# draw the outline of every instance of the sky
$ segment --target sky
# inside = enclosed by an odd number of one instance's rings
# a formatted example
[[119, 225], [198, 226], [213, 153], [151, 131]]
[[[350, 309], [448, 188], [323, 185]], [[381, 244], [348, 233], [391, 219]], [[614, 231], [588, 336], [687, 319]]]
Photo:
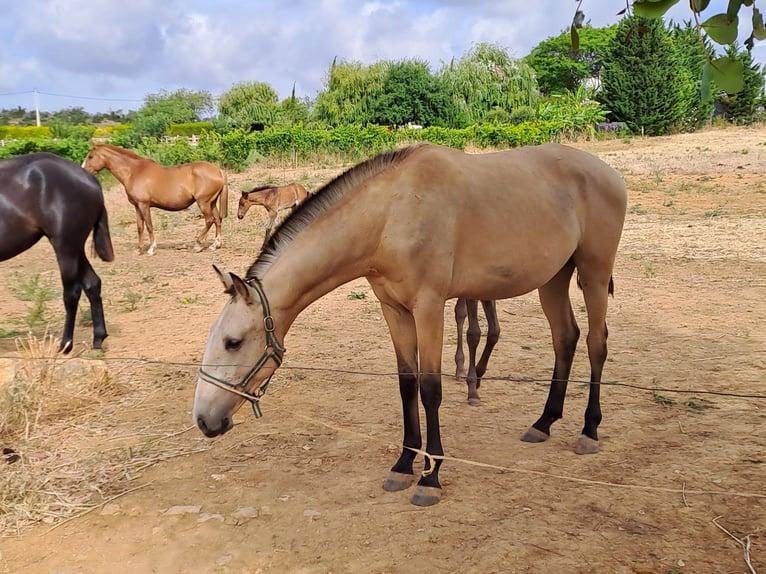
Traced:
[[[273, 86], [282, 100], [290, 95], [294, 84], [297, 97], [314, 97], [323, 87], [332, 59], [370, 63], [380, 60], [420, 59], [428, 62], [433, 70], [463, 55], [477, 43], [488, 42], [503, 46], [512, 57], [525, 57], [538, 43], [569, 28], [579, 0], [99, 0], [2, 0], [0, 19], [0, 108], [35, 108], [35, 89], [41, 112], [80, 107], [91, 113], [140, 108], [145, 95], [180, 89], [207, 90], [215, 97], [241, 82], [261, 81]], [[593, 26], [616, 24], [626, 0], [582, 0], [582, 9]], [[687, 2], [683, 0], [673, 8], [669, 16], [679, 22], [691, 19]], [[705, 15], [725, 11], [727, 0], [713, 0]], [[753, 54], [756, 62], [766, 62], [766, 45], [756, 45]], [[750, 8], [742, 8], [741, 17], [750, 20]]]

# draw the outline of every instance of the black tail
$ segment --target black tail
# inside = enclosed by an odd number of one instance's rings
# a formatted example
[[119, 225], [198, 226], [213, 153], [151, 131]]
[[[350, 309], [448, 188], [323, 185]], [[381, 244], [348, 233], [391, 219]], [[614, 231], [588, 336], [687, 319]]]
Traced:
[[114, 260], [114, 253], [109, 228], [106, 208], [103, 206], [93, 230], [93, 242], [95, 251], [100, 258], [104, 261], [109, 262]]

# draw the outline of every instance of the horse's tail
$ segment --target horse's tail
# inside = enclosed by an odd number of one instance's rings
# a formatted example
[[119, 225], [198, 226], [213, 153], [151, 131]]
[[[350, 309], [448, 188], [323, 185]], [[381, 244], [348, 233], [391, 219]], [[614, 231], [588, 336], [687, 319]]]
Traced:
[[221, 219], [226, 218], [228, 214], [228, 201], [229, 203], [228, 182], [227, 175], [225, 171], [221, 170], [223, 177], [223, 181], [224, 181], [222, 190], [219, 196], [219, 212]]
[[114, 260], [114, 252], [109, 229], [107, 212], [105, 206], [102, 205], [101, 211], [94, 226], [93, 233], [93, 244], [96, 254], [104, 261], [109, 262]]

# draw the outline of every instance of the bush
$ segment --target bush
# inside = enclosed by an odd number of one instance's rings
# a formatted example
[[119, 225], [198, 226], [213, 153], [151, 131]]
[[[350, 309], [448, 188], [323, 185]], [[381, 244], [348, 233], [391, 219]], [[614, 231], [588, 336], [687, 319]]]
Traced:
[[22, 140], [38, 138], [51, 138], [52, 136], [50, 129], [46, 126], [18, 126], [11, 125], [7, 126], [0, 126], [0, 140]]
[[213, 126], [212, 122], [192, 122], [190, 123], [185, 123], [171, 124], [167, 131], [167, 135], [172, 136], [190, 137], [195, 135], [198, 136], [205, 132], [213, 131]]
[[0, 158], [4, 158], [40, 152], [50, 152], [65, 158], [78, 164], [83, 162], [90, 148], [90, 144], [86, 141], [73, 139], [65, 139], [59, 140], [38, 138], [36, 139], [29, 139], [12, 142], [0, 148]]

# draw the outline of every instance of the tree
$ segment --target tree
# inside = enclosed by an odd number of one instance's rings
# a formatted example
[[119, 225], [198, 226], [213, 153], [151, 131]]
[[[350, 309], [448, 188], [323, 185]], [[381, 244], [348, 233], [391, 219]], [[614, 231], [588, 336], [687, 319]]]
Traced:
[[496, 109], [511, 112], [515, 107], [535, 105], [540, 97], [534, 70], [522, 61], [511, 58], [505, 49], [493, 44], [483, 43], [475, 46], [456, 62], [454, 61], [441, 69], [439, 76], [453, 99], [456, 107], [456, 115], [451, 124], [459, 126], [483, 121], [488, 111]]
[[241, 128], [248, 129], [268, 127], [275, 123], [277, 112], [278, 94], [268, 83], [257, 82], [242, 82], [235, 85], [228, 91], [220, 96], [218, 103], [219, 121], [227, 129]]
[[122, 133], [118, 145], [135, 146], [142, 138], [147, 137], [158, 139], [165, 135], [170, 125], [180, 123], [196, 122], [209, 115], [214, 108], [212, 95], [206, 91], [193, 91], [185, 89], [180, 89], [174, 92], [161, 91], [155, 94], [150, 94], [145, 97], [144, 104], [140, 109], [130, 116], [131, 128]]
[[713, 112], [713, 103], [712, 98], [702, 99], [701, 94], [702, 71], [706, 62], [715, 56], [714, 49], [710, 40], [706, 37], [700, 38], [696, 28], [688, 20], [683, 26], [676, 24], [670, 30], [674, 53], [680, 66], [679, 73], [685, 75], [686, 81], [684, 81], [681, 101], [682, 109], [682, 128], [687, 129], [694, 129], [709, 121]]
[[390, 64], [386, 69], [380, 91], [370, 102], [369, 122], [377, 124], [393, 126], [413, 123], [425, 126], [436, 125], [446, 125], [448, 118], [454, 115], [452, 108], [453, 104], [442, 83], [430, 73], [427, 63], [419, 60], [406, 60]]
[[[695, 0], [689, 2], [690, 13], [705, 35], [717, 44], [725, 46], [735, 45], [740, 29], [740, 13], [743, 6], [751, 8], [751, 33], [744, 43], [748, 50], [752, 50], [755, 40], [766, 40], [766, 28], [762, 14], [756, 6], [756, 0], [728, 0], [726, 12], [709, 15], [715, 10], [719, 9], [720, 3], [712, 3], [708, 0]], [[703, 101], [711, 97], [713, 83], [731, 95], [743, 89], [745, 72], [742, 61], [728, 54], [709, 59], [704, 64], [701, 84]], [[661, 18], [680, 0], [634, 0], [617, 14], [626, 14], [632, 6], [634, 16], [655, 19]], [[585, 14], [579, 9], [583, 1], [579, 1], [570, 30], [573, 46], [576, 51], [579, 46], [579, 30], [583, 25]]]
[[750, 52], [739, 48], [735, 43], [727, 48], [726, 55], [741, 62], [743, 66], [743, 79], [744, 85], [742, 90], [734, 95], [722, 94], [718, 99], [720, 109], [727, 120], [742, 124], [753, 123], [756, 113], [764, 93], [764, 71], [759, 64], [754, 63]]
[[587, 24], [580, 32], [579, 50], [572, 49], [570, 32], [563, 32], [555, 37], [551, 37], [539, 43], [523, 61], [535, 70], [538, 84], [541, 92], [548, 95], [562, 95], [568, 91], [574, 92], [585, 83], [595, 87], [599, 84], [602, 65], [602, 56], [618, 25], [602, 28], [594, 28]]
[[375, 99], [381, 90], [385, 71], [389, 64], [385, 61], [380, 61], [367, 66], [359, 62], [339, 62], [334, 58], [325, 81], [326, 89], [318, 94], [313, 114], [314, 119], [329, 126], [334, 126], [354, 124], [363, 125], [369, 122], [370, 103]]
[[661, 19], [650, 19], [634, 16], [622, 20], [603, 57], [602, 90], [597, 96], [614, 121], [626, 123], [633, 132], [649, 135], [659, 135], [667, 133], [670, 128], [680, 124], [684, 111], [683, 95], [689, 79], [678, 62], [669, 33]]
[[307, 123], [309, 118], [310, 102], [307, 98], [300, 99], [295, 96], [295, 86], [293, 86], [291, 96], [282, 101], [278, 106], [276, 115], [278, 124], [298, 125]]

